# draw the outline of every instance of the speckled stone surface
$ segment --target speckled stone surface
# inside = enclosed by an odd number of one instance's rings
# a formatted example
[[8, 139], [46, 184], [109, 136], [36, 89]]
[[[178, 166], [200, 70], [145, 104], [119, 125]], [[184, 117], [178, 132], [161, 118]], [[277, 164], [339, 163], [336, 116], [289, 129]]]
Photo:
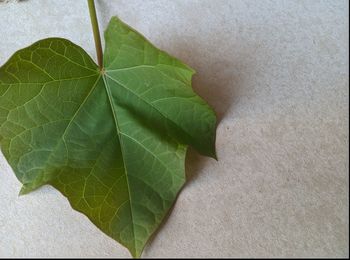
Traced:
[[[201, 157], [192, 150], [188, 153], [187, 167], [188, 183], [181, 193], [171, 215], [144, 252], [143, 257], [346, 257], [350, 254], [348, 245], [349, 139], [349, 104], [348, 1], [239, 0], [96, 0], [101, 28], [105, 28], [111, 16], [116, 15], [141, 32], [159, 47], [178, 57], [197, 70], [194, 80], [194, 89], [214, 107], [220, 119], [217, 136], [217, 149], [219, 161]], [[72, 210], [66, 199], [51, 187], [45, 187], [27, 196], [18, 197], [20, 185], [2, 155], [0, 156], [0, 257], [129, 257], [128, 251], [102, 233], [84, 216]], [[14, 51], [45, 37], [55, 36], [67, 38], [80, 45], [95, 58], [94, 47], [86, 1], [46, 0], [6, 1], [0, 2], [0, 64], [4, 63]]]

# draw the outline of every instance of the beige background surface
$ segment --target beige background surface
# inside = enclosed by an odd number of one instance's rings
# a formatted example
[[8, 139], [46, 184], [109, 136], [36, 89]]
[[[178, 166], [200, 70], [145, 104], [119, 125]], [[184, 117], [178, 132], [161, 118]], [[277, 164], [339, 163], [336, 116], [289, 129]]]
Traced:
[[[348, 1], [288, 0], [171, 0], [97, 0], [101, 25], [104, 29], [111, 15], [117, 15], [146, 36], [159, 47], [180, 58], [197, 70], [194, 80], [194, 89], [215, 108], [220, 119], [217, 136], [218, 162], [200, 156], [190, 150], [187, 162], [188, 183], [181, 193], [171, 215], [156, 237], [144, 252], [144, 257], [259, 257], [346, 257], [349, 253], [348, 241], [349, 141], [348, 36]], [[82, 215], [72, 210], [64, 197], [49, 186], [27, 196], [17, 197], [20, 186], [4, 158], [0, 154], [0, 257], [74, 256], [79, 257], [127, 257], [129, 252], [101, 232]], [[53, 36], [65, 37], [82, 46], [95, 58], [95, 54], [86, 0], [28, 0], [20, 3], [0, 4], [0, 64], [4, 63], [14, 51], [42, 38]]]

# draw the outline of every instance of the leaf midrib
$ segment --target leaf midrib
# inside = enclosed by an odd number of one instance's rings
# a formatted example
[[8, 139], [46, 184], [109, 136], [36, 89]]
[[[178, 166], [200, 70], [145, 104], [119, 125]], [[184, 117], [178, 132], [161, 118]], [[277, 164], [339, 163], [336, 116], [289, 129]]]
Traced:
[[118, 119], [114, 108], [112, 99], [112, 95], [108, 86], [106, 78], [106, 74], [103, 74], [102, 79], [103, 77], [104, 84], [108, 98], [112, 112], [115, 124], [116, 130], [118, 134], [120, 145], [121, 153], [125, 171], [127, 188], [128, 188], [128, 192], [130, 205], [130, 212], [132, 227], [132, 231], [134, 238], [134, 240], [133, 238], [135, 254], [137, 252], [136, 243], [135, 227], [132, 206], [132, 201], [131, 197], [129, 181], [127, 168], [124, 155], [125, 154], [123, 146], [123, 141], [121, 136], [122, 134], [120, 130]]

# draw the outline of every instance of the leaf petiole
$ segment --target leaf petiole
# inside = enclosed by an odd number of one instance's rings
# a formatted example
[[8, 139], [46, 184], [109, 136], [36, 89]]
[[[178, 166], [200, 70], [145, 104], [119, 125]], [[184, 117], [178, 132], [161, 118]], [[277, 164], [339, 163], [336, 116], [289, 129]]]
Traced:
[[93, 32], [95, 43], [96, 51], [97, 55], [97, 59], [100, 70], [104, 69], [103, 68], [103, 54], [101, 41], [100, 34], [97, 17], [96, 12], [96, 10], [94, 0], [88, 0], [88, 4], [89, 8], [91, 22], [92, 24]]

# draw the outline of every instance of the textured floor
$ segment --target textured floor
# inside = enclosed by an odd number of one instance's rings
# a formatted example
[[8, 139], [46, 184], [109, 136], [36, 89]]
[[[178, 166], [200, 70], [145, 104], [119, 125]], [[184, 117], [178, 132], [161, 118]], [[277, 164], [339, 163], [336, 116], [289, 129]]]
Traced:
[[[348, 3], [344, 0], [331, 1], [229, 0], [97, 0], [101, 27], [105, 26], [112, 15], [117, 15], [141, 32], [159, 47], [180, 58], [197, 70], [194, 80], [194, 89], [215, 108], [220, 119], [217, 136], [218, 162], [200, 156], [190, 150], [187, 162], [188, 183], [179, 197], [172, 214], [144, 252], [144, 257], [343, 257], [349, 256], [348, 242], [349, 142], [349, 102]], [[72, 210], [66, 200], [49, 186], [22, 198], [17, 196], [20, 186], [3, 157], [0, 154], [0, 257], [58, 257], [128, 257], [128, 252], [98, 230], [82, 215]], [[95, 54], [86, 1], [27, 0], [19, 3], [0, 3], [0, 64], [4, 63], [14, 51], [42, 38], [53, 36], [65, 37], [82, 46], [95, 58]]]

